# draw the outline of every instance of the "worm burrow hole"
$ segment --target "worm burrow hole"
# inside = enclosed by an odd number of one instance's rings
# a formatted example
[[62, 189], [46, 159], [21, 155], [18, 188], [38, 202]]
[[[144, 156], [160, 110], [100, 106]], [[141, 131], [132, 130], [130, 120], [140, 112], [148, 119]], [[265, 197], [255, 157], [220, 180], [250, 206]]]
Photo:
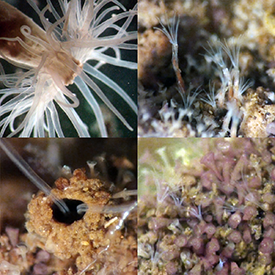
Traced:
[[67, 198], [63, 199], [64, 202], [67, 206], [69, 210], [69, 212], [67, 212], [63, 213], [60, 209], [57, 204], [53, 203], [53, 204], [51, 207], [51, 208], [53, 212], [53, 219], [57, 222], [63, 223], [69, 225], [76, 221], [80, 220], [85, 214], [85, 212], [83, 211], [79, 212], [78, 210], [77, 212], [77, 207], [82, 204], [84, 203], [80, 200], [66, 199]]

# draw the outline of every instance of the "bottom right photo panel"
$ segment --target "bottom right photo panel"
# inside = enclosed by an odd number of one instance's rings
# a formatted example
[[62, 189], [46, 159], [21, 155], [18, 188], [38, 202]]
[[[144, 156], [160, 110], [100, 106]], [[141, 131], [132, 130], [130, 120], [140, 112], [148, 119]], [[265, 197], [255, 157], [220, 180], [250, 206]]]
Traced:
[[275, 274], [275, 255], [274, 251], [275, 229], [275, 139], [221, 138], [202, 139], [193, 138], [175, 139], [139, 138], [138, 145], [138, 261], [139, 274], [182, 274], [186, 275], [215, 274], [219, 275], [228, 274], [240, 275], [245, 274]]

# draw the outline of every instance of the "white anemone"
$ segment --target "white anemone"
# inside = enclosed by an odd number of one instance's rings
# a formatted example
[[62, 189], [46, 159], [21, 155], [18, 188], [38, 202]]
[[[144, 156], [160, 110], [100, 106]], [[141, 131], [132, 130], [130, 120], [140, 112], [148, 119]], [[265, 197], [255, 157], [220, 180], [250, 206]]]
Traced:
[[[102, 109], [97, 99], [100, 99], [130, 131], [132, 128], [123, 116], [136, 117], [137, 107], [134, 101], [122, 87], [115, 81], [102, 72], [103, 65], [108, 64], [132, 70], [137, 69], [137, 63], [124, 58], [125, 52], [136, 50], [137, 30], [131, 30], [137, 11], [137, 6], [128, 11], [116, 0], [70, 0], [58, 0], [59, 7], [53, 6], [53, 1], [47, 0], [47, 5], [40, 11], [34, 0], [26, 0], [39, 16], [43, 28], [39, 27], [28, 17], [7, 3], [0, 1], [0, 56], [21, 69], [12, 74], [5, 74], [2, 65], [0, 79], [6, 87], [0, 91], [0, 136], [11, 136], [18, 135], [22, 137], [32, 136], [37, 137], [64, 137], [66, 134], [64, 129], [69, 120], [79, 137], [89, 137], [92, 120], [94, 114], [101, 136], [106, 137], [108, 133]], [[81, 114], [75, 109], [80, 105], [86, 104], [90, 109]], [[126, 103], [118, 112], [118, 98], [122, 98]], [[117, 97], [109, 97], [110, 91], [116, 93]], [[108, 90], [109, 94], [104, 92], [101, 84]], [[49, 15], [55, 20], [48, 20]], [[123, 109], [128, 106], [126, 113]], [[75, 84], [76, 88], [70, 84]], [[133, 91], [134, 96], [137, 91]], [[120, 113], [124, 111], [124, 116]]]

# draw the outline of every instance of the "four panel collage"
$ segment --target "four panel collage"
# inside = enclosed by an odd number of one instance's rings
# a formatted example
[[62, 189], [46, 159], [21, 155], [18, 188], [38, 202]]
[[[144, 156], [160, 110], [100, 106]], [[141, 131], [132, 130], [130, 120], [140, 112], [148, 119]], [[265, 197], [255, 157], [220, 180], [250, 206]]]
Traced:
[[245, 275], [275, 275], [275, 7], [275, 0], [0, 0], [0, 275]]

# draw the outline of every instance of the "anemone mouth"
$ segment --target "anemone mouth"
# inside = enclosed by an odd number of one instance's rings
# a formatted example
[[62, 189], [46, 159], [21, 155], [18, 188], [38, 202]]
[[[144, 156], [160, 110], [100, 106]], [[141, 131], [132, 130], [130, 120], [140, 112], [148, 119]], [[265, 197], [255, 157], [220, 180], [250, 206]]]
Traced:
[[70, 199], [66, 199], [66, 198], [62, 200], [67, 206], [69, 210], [69, 212], [62, 212], [56, 203], [53, 203], [52, 207], [51, 205], [51, 208], [53, 212], [53, 218], [56, 222], [63, 223], [67, 225], [69, 225], [77, 221], [82, 219], [86, 212], [87, 211], [78, 211], [78, 206], [84, 204], [82, 201], [78, 200]]

